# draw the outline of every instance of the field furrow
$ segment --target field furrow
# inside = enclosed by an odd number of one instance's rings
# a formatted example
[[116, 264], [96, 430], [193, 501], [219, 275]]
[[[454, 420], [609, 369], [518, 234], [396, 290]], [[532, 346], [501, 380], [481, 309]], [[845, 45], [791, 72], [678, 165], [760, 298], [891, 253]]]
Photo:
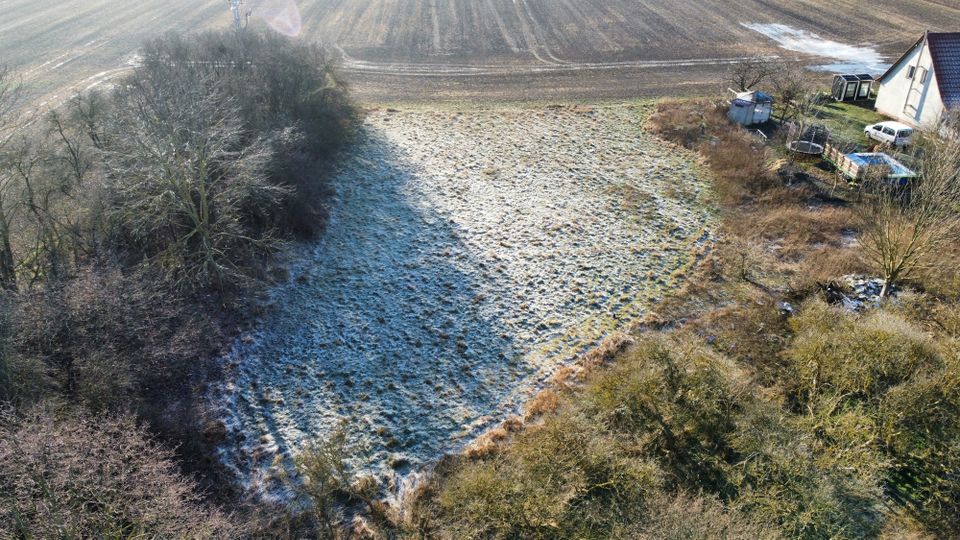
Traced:
[[[871, 45], [891, 59], [925, 30], [949, 30], [960, 17], [960, 5], [953, 2], [878, 0], [867, 9], [860, 0], [743, 0], [734, 7], [720, 0], [693, 1], [639, 0], [298, 0], [303, 22], [301, 38], [325, 42], [345, 53], [345, 70], [361, 99], [376, 101], [471, 98], [484, 94], [493, 98], [616, 97], [657, 94], [670, 87], [669, 81], [683, 78], [684, 84], [674, 84], [672, 93], [714, 91], [726, 68], [708, 60], [732, 59], [756, 53], [785, 54], [774, 42], [744, 27], [743, 23], [781, 23], [842, 43]], [[65, 3], [48, 0], [6, 0], [0, 30], [0, 60], [22, 74], [33, 103], [59, 103], [92, 75], [124, 67], [143, 39], [171, 30], [196, 31], [230, 25], [231, 16], [223, 0], [151, 0], [136, 3], [116, 0]], [[663, 68], [662, 73], [646, 69], [651, 63]], [[596, 74], [597, 65], [616, 72]], [[248, 5], [254, 8], [264, 0], [249, 0]], [[543, 70], [563, 68], [563, 74]], [[252, 25], [264, 25], [255, 16]]]

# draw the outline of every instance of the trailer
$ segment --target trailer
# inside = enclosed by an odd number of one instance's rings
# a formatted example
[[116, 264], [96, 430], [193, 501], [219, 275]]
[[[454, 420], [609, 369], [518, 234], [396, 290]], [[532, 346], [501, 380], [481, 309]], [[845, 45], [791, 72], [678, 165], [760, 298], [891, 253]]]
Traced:
[[824, 150], [823, 158], [836, 168], [838, 175], [841, 175], [851, 182], [858, 182], [868, 178], [883, 178], [901, 185], [905, 185], [918, 175], [914, 172], [892, 157], [884, 153], [879, 152], [859, 153], [846, 153], [829, 143]]

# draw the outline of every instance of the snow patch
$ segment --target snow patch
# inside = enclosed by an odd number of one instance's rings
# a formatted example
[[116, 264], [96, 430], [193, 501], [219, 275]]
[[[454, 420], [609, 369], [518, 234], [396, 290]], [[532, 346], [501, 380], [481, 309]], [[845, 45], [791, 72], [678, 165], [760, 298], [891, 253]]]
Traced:
[[830, 59], [836, 61], [825, 64], [809, 66], [811, 70], [850, 73], [867, 73], [876, 74], [884, 72], [890, 65], [876, 49], [869, 45], [852, 45], [826, 39], [814, 33], [782, 24], [772, 23], [740, 23], [745, 27], [761, 34], [778, 43], [781, 48], [791, 51]]

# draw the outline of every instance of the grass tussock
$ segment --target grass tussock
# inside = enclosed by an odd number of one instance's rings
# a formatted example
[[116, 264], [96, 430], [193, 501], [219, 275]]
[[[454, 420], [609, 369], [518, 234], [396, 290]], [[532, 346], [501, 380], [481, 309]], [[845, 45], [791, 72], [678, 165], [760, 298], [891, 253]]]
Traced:
[[861, 252], [854, 246], [820, 246], [805, 252], [802, 261], [796, 266], [789, 278], [788, 287], [799, 294], [810, 294], [814, 292], [823, 284], [831, 282], [841, 276], [850, 275], [866, 275], [870, 273], [871, 268]]

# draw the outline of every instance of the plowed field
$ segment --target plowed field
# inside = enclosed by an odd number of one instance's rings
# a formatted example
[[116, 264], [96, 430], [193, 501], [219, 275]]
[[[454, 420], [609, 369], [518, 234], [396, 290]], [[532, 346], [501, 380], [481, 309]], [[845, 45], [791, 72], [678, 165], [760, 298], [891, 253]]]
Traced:
[[[299, 0], [302, 38], [320, 40], [339, 48], [345, 56], [344, 68], [361, 99], [390, 101], [476, 98], [500, 99], [602, 97], [700, 92], [716, 89], [727, 63], [752, 53], [791, 54], [766, 37], [746, 27], [743, 23], [777, 23], [812, 32], [823, 38], [853, 45], [870, 44], [889, 57], [895, 56], [926, 29], [949, 30], [951, 22], [960, 21], [960, 4], [945, 0], [875, 0], [867, 5], [861, 0], [743, 0], [734, 4], [723, 0]], [[127, 68], [141, 39], [171, 30], [193, 30], [229, 26], [231, 17], [225, 0], [155, 0], [132, 2], [125, 0], [0, 0], [0, 61], [20, 72], [36, 103], [55, 103], [71, 91], [101, 84]], [[254, 10], [268, 0], [249, 0]], [[252, 25], [264, 24], [254, 15]]]

